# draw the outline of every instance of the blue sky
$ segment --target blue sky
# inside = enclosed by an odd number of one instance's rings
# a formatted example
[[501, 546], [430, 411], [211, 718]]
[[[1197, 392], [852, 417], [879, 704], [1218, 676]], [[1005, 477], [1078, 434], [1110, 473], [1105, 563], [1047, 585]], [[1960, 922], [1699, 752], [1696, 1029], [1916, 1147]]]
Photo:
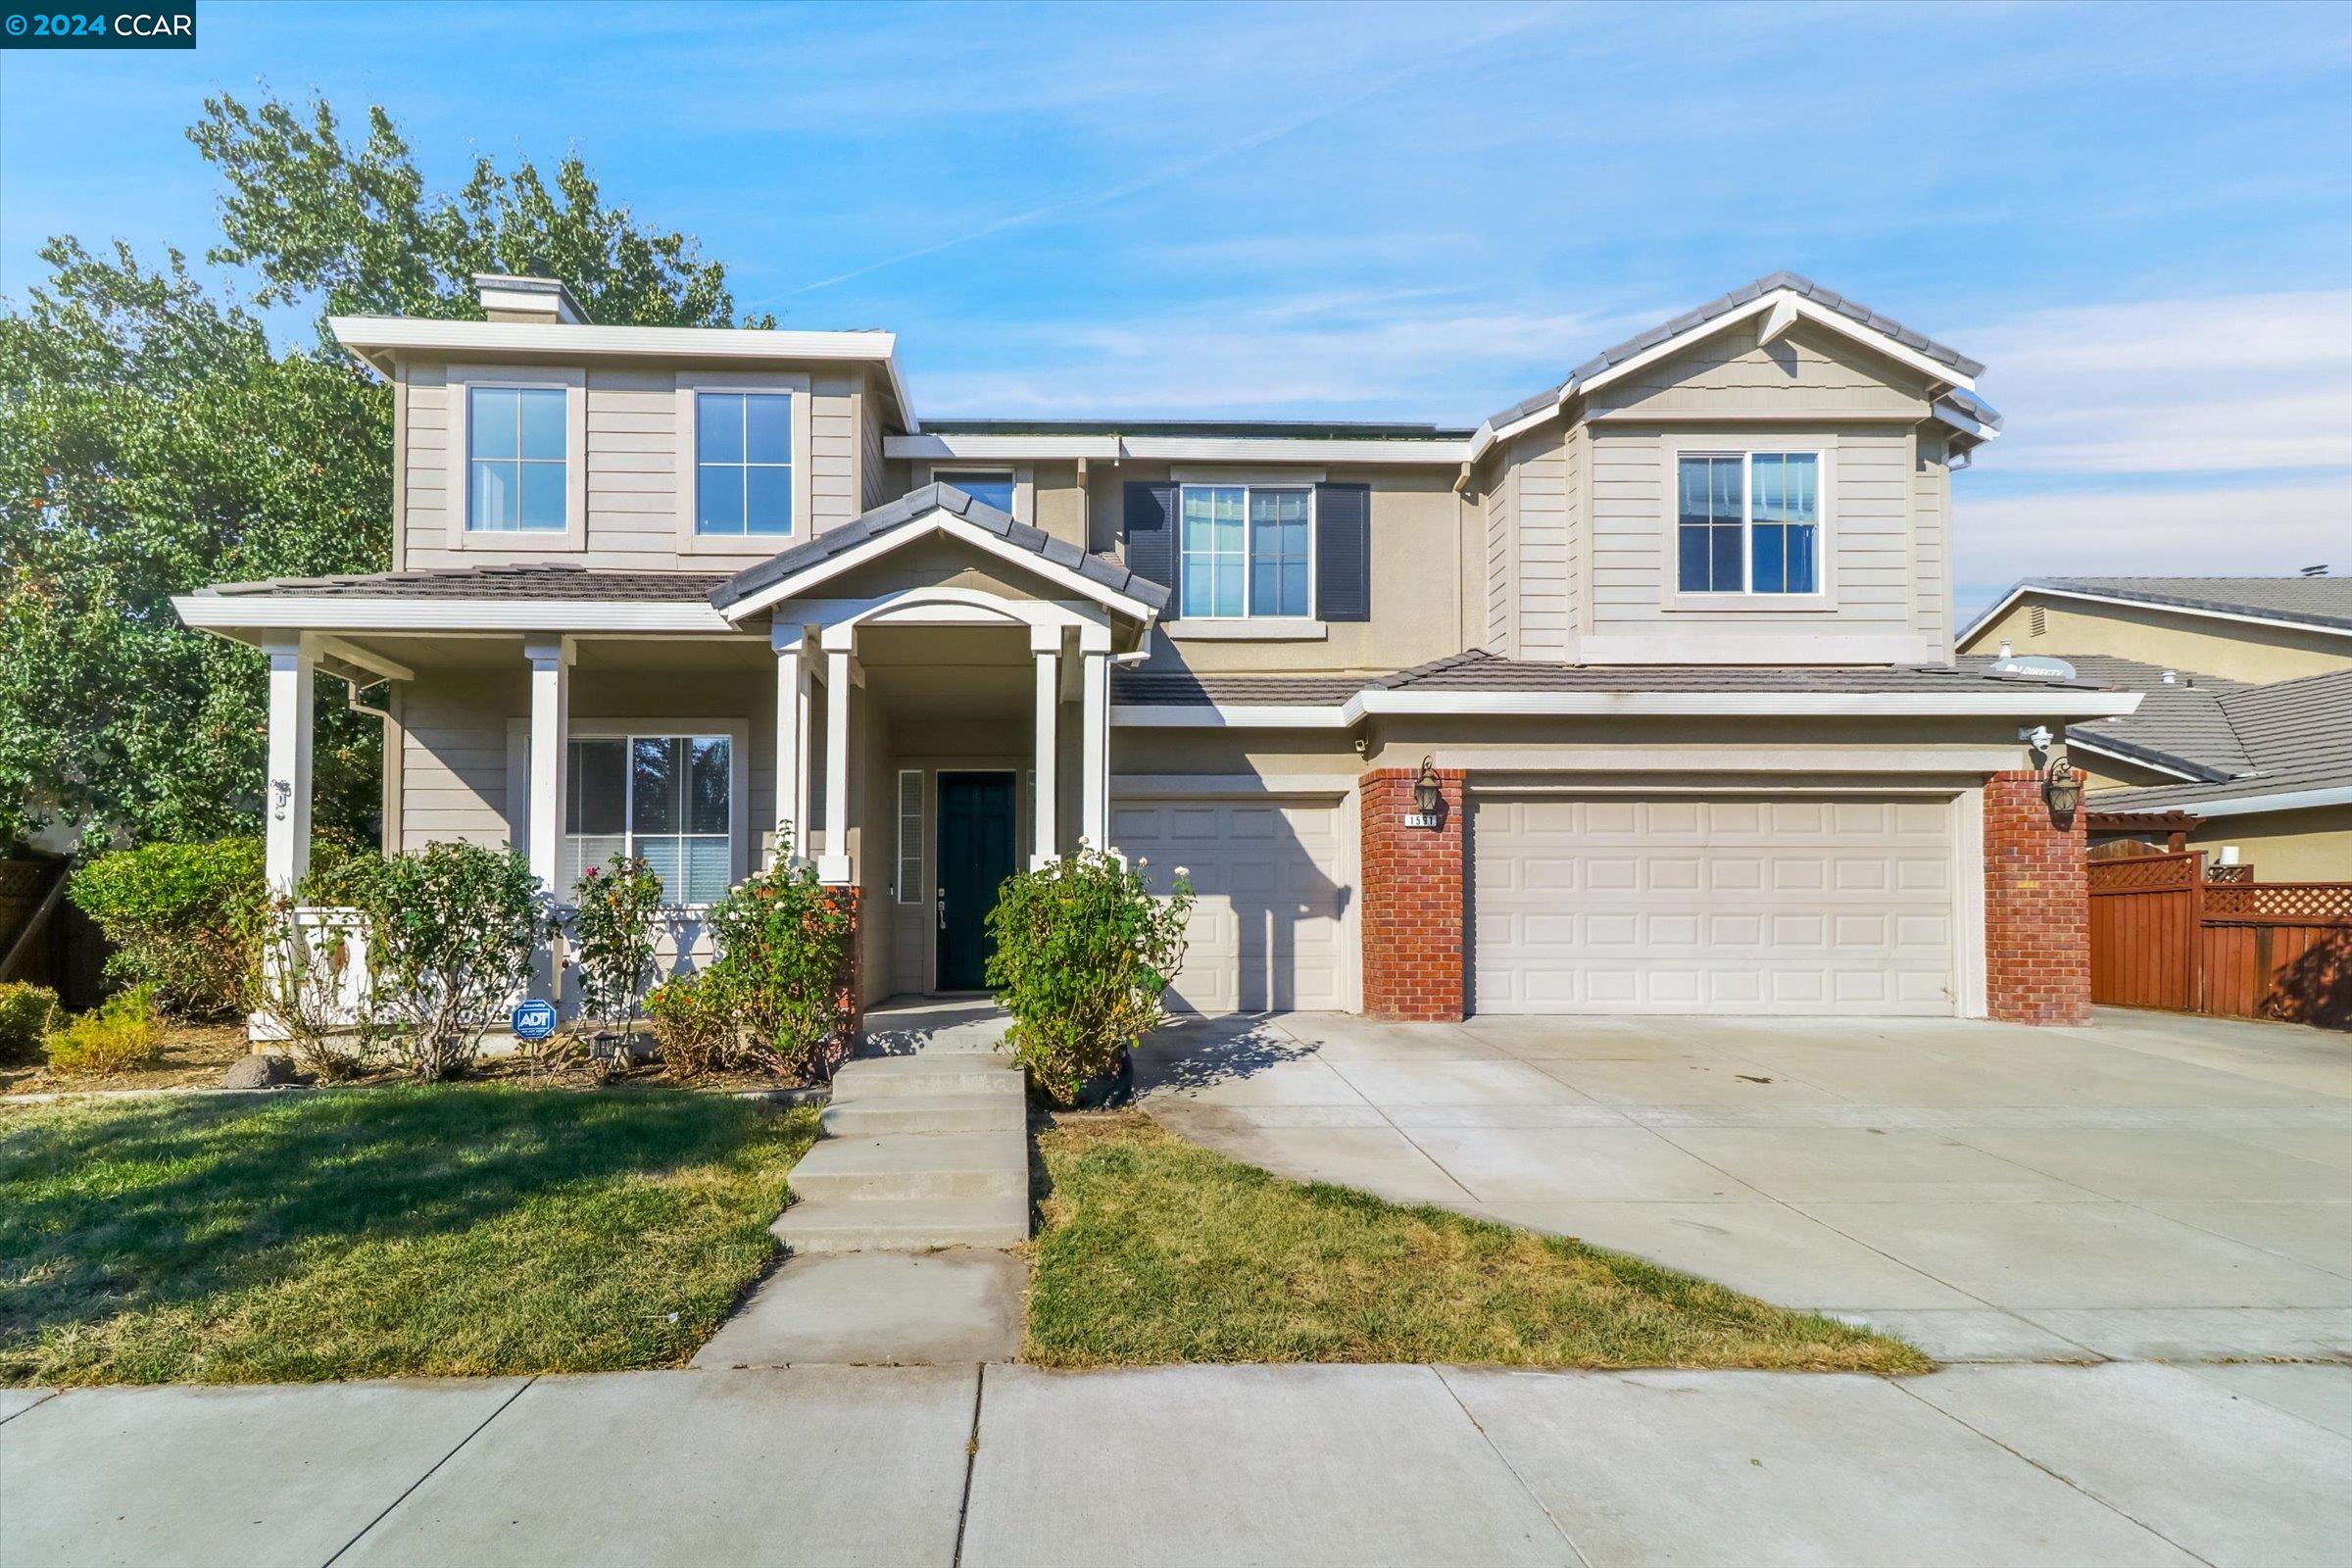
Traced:
[[0, 53], [0, 293], [22, 297], [47, 233], [202, 250], [217, 187], [180, 134], [209, 91], [324, 93], [356, 122], [368, 101], [394, 112], [433, 178], [455, 181], [474, 155], [582, 156], [646, 220], [694, 232], [729, 266], [739, 303], [804, 327], [889, 326], [924, 414], [1367, 416], [1476, 422], [1615, 339], [1774, 269], [1791, 267], [1989, 363], [1982, 387], [2010, 428], [1958, 482], [1963, 609], [2026, 571], [2286, 571], [2322, 560], [2352, 571], [2352, 6], [1915, 6], [835, 7], [203, 4], [195, 53]]

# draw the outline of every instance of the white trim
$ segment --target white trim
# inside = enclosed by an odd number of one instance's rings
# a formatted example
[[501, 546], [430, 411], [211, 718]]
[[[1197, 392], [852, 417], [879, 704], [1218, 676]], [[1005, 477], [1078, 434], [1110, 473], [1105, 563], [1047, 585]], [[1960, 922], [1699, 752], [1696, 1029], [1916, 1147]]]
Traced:
[[1215, 799], [1261, 800], [1269, 798], [1333, 799], [1345, 797], [1357, 786], [1355, 774], [1315, 775], [1211, 774], [1112, 774], [1111, 795], [1114, 806], [1123, 802], [1170, 799]]
[[2135, 710], [2141, 697], [2135, 693], [2027, 691], [2017, 693], [1617, 692], [1433, 692], [1366, 690], [1338, 705], [1113, 705], [1113, 723], [1135, 727], [1185, 728], [1346, 728], [1374, 713], [1450, 716], [1697, 715], [1706, 716], [2013, 716], [2054, 718], [2120, 716]]
[[1959, 433], [1982, 443], [1997, 439], [2001, 433], [1998, 428], [1983, 421], [1954, 403], [1939, 399], [1932, 402], [1931, 411], [1933, 417], [1951, 426]]
[[887, 459], [941, 462], [989, 461], [1019, 459], [1050, 461], [1117, 460], [1122, 454], [1117, 436], [992, 433], [929, 433], [884, 437], [884, 454]]
[[1247, 616], [1161, 621], [1159, 629], [1168, 638], [1183, 641], [1236, 641], [1282, 642], [1325, 641], [1329, 636], [1327, 623], [1311, 617]]
[[1986, 952], [1986, 905], [1984, 877], [1977, 870], [1984, 865], [1984, 790], [1981, 786], [1960, 792], [1953, 800], [1955, 889], [1954, 954], [1955, 1014], [1964, 1018], [1984, 1018], [1989, 1014]]
[[363, 674], [385, 680], [409, 681], [416, 678], [415, 669], [390, 658], [330, 635], [321, 634], [310, 638], [311, 647], [321, 657], [337, 661]]
[[2065, 745], [2070, 752], [2080, 750], [2194, 783], [2214, 782], [2195, 772], [2174, 765], [2156, 761], [2110, 745], [2105, 745], [2082, 731], [2070, 729], [2065, 736]]
[[[1175, 566], [1176, 583], [1170, 584], [1171, 604], [1192, 627], [1213, 624], [1299, 625], [1319, 623], [1318, 584], [1319, 566], [1319, 481], [1290, 477], [1250, 478], [1236, 475], [1177, 481]], [[1241, 489], [1244, 493], [1241, 560], [1244, 612], [1237, 615], [1192, 614], [1186, 611], [1182, 584], [1186, 575], [1187, 538], [1186, 492], [1193, 489]], [[1258, 614], [1254, 605], [1254, 519], [1250, 513], [1255, 492], [1302, 492], [1308, 501], [1305, 520], [1307, 608], [1302, 615]]]
[[394, 317], [345, 316], [328, 318], [329, 330], [344, 347], [385, 373], [401, 353], [548, 354], [558, 356], [848, 362], [883, 365], [909, 431], [920, 430], [895, 360], [895, 333], [473, 321]]
[[2244, 815], [2352, 805], [2352, 784], [2260, 795], [2240, 796], [2215, 801], [2181, 801], [2166, 805], [2129, 806], [2102, 806], [2097, 794], [2084, 797], [2084, 808], [2122, 814], [2144, 814], [2180, 811], [2206, 817]]
[[185, 624], [195, 629], [227, 630], [285, 628], [350, 631], [595, 631], [737, 633], [741, 629], [706, 602], [665, 602], [568, 600], [370, 598], [343, 596], [192, 594], [174, 597], [172, 602]]
[[[931, 858], [925, 843], [925, 825], [929, 819], [925, 802], [926, 771], [919, 767], [896, 769], [894, 800], [896, 851], [894, 871], [893, 902], [900, 905], [918, 905], [926, 902], [925, 869]], [[912, 818], [915, 826], [909, 845], [907, 789], [909, 779], [913, 785]], [[910, 847], [912, 856], [912, 878], [908, 876]]]
[[[1834, 475], [1840, 453], [1836, 435], [1816, 435], [1782, 443], [1742, 436], [1692, 431], [1666, 434], [1660, 438], [1664, 491], [1660, 609], [1665, 613], [1834, 613], [1837, 609]], [[1760, 456], [1812, 458], [1816, 466], [1814, 563], [1815, 590], [1803, 593], [1768, 593], [1755, 589], [1754, 460]], [[1737, 591], [1685, 589], [1680, 582], [1680, 466], [1685, 460], [1739, 458], [1741, 471], [1742, 586]]]
[[[675, 374], [675, 475], [678, 551], [681, 556], [722, 556], [749, 562], [770, 557], [811, 536], [812, 481], [812, 398], [807, 373], [681, 370]], [[699, 393], [780, 394], [791, 396], [792, 528], [783, 534], [704, 535], [698, 529], [699, 474]]]
[[935, 531], [1025, 568], [1047, 580], [1149, 625], [1157, 615], [1150, 607], [1030, 550], [1022, 548], [943, 509], [937, 508], [854, 548], [813, 564], [727, 607], [723, 617], [737, 622], [783, 601], [805, 595], [809, 590]]
[[[581, 552], [587, 544], [587, 380], [585, 370], [575, 367], [451, 365], [445, 373], [448, 437], [444, 545], [451, 550], [531, 556]], [[565, 390], [565, 526], [562, 529], [476, 530], [471, 523], [471, 394], [475, 389]]]
[[2286, 627], [2328, 636], [2352, 638], [2352, 628], [2326, 624], [2276, 612], [2223, 610], [2027, 582], [2014, 587], [1995, 605], [1979, 614], [1958, 636], [1962, 645], [2027, 594], [2031, 594], [2243, 623]]
[[1240, 485], [1257, 488], [1297, 488], [1326, 483], [1328, 470], [1320, 467], [1264, 467], [1239, 468], [1222, 466], [1177, 465], [1170, 468], [1170, 479], [1180, 485]]

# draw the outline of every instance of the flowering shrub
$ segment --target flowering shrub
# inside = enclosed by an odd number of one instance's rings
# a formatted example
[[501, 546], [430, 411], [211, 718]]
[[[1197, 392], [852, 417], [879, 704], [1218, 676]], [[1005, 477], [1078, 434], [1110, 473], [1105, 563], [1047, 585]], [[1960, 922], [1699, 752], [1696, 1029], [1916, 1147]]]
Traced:
[[604, 868], [590, 866], [573, 885], [572, 957], [577, 969], [584, 1013], [589, 1018], [620, 1025], [625, 1033], [633, 1034], [641, 991], [653, 973], [655, 957], [655, 921], [662, 907], [662, 883], [645, 858], [614, 854]]
[[549, 929], [538, 881], [522, 854], [456, 842], [434, 842], [418, 853], [367, 858], [342, 867], [334, 880], [336, 894], [358, 911], [368, 958], [368, 998], [361, 1012], [368, 1045], [388, 1049], [420, 1082], [447, 1078], [469, 1066], [508, 997], [525, 981], [534, 942]]
[[299, 1067], [328, 1082], [355, 1075], [366, 1064], [365, 1036], [353, 1030], [341, 1004], [343, 975], [353, 960], [350, 923], [336, 915], [324, 922], [302, 916], [296, 900], [281, 898], [271, 901], [264, 928], [254, 990], [257, 1009], [275, 1024], [287, 1053]]
[[788, 846], [780, 849], [776, 864], [738, 883], [710, 911], [710, 924], [719, 955], [705, 983], [720, 987], [742, 1029], [744, 1058], [774, 1072], [806, 1078], [826, 1077], [849, 1050], [856, 1011], [854, 954], [856, 923], [852, 892], [823, 885], [808, 862], [791, 863]]
[[1193, 896], [1188, 874], [1179, 866], [1169, 897], [1151, 893], [1140, 861], [1132, 868], [1105, 853], [1081, 847], [1079, 853], [1006, 880], [987, 920], [995, 945], [985, 977], [1014, 1020], [1006, 1036], [1016, 1057], [1049, 1100], [1067, 1105], [1088, 1083], [1116, 1069], [1132, 1047], [1160, 1021], [1159, 998], [1181, 967]]

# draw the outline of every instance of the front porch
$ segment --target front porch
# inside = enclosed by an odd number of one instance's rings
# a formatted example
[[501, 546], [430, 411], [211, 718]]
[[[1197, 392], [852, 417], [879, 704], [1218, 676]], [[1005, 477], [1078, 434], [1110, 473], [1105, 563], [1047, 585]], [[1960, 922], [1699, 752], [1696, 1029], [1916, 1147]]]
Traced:
[[[986, 913], [1003, 877], [1109, 837], [1110, 667], [1141, 656], [1161, 591], [997, 515], [952, 491], [938, 489], [727, 578], [682, 572], [621, 574], [564, 566], [394, 574], [323, 584], [235, 585], [180, 602], [191, 621], [260, 646], [270, 662], [266, 870], [272, 894], [298, 898], [310, 868], [312, 734], [320, 674], [371, 695], [386, 728], [385, 852], [455, 838], [521, 851], [560, 917], [581, 873], [614, 854], [643, 855], [665, 883], [658, 973], [691, 969], [711, 956], [703, 916], [727, 887], [781, 856], [807, 858], [825, 882], [857, 893], [860, 1000], [982, 987]], [[528, 992], [576, 1011], [559, 940], [535, 967]]]

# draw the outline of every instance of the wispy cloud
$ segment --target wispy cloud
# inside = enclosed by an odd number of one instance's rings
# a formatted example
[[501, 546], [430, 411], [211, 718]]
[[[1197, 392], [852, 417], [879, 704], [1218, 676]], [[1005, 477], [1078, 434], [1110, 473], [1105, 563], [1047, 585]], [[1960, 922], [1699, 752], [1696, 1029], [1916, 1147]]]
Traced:
[[1961, 498], [1954, 504], [1962, 610], [1988, 602], [1995, 590], [2030, 574], [2278, 574], [2318, 562], [2352, 569], [2352, 479], [2282, 485], [2254, 483], [2149, 491], [2050, 492], [1984, 499]]

